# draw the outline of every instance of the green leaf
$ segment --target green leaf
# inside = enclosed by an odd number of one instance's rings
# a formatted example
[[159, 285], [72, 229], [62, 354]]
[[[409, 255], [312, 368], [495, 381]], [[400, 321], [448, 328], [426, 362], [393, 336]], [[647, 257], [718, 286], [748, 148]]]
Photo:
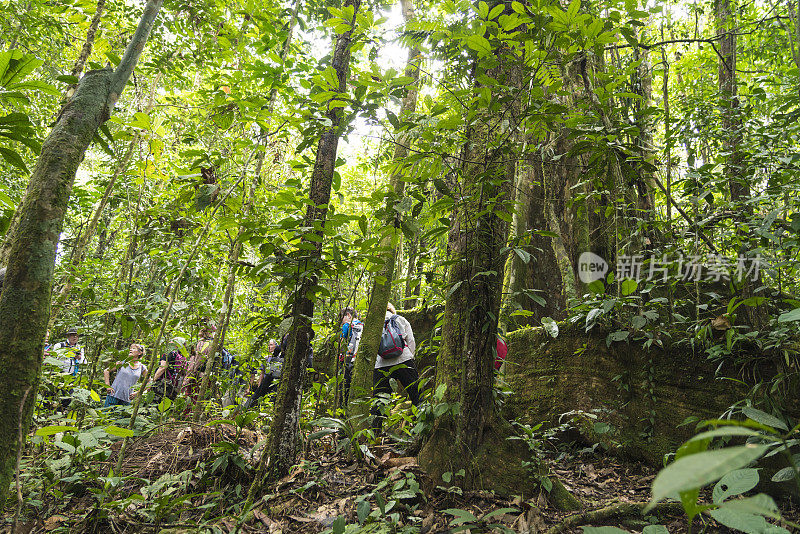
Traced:
[[359, 501], [356, 508], [358, 521], [361, 526], [368, 517], [371, 510], [371, 504], [366, 499], [362, 499], [364, 500]]
[[22, 158], [17, 152], [10, 149], [4, 147], [0, 147], [0, 156], [10, 164], [15, 167], [21, 170], [25, 173], [30, 173]]
[[617, 331], [611, 333], [607, 335], [606, 341], [608, 348], [614, 342], [625, 341], [629, 336], [631, 332], [621, 330]]
[[770, 447], [766, 445], [746, 445], [697, 453], [683, 457], [670, 464], [657, 475], [652, 485], [652, 498], [647, 508], [648, 510], [658, 502], [674, 494], [689, 490], [700, 488], [719, 479], [732, 470], [747, 466], [751, 462], [761, 457]]
[[576, 17], [580, 8], [581, 0], [572, 0], [568, 8], [566, 13], [568, 18], [572, 21]]
[[794, 468], [790, 466], [791, 467], [786, 467], [778, 471], [771, 477], [771, 481], [776, 482], [782, 482], [792, 480], [795, 478], [795, 472]]
[[101, 399], [99, 395], [96, 391], [92, 390], [90, 390], [90, 397], [96, 402], [100, 402]]
[[110, 425], [104, 428], [105, 432], [111, 435], [125, 438], [132, 437], [134, 434], [133, 430], [119, 427], [114, 425]]
[[478, 518], [470, 512], [465, 510], [459, 509], [446, 509], [441, 512], [455, 516], [454, 520], [451, 520], [450, 525], [458, 525], [467, 522], [479, 522]]
[[784, 528], [769, 524], [762, 516], [724, 508], [710, 511], [709, 514], [719, 523], [735, 530], [749, 534], [789, 534], [789, 532]]
[[49, 436], [64, 432], [78, 431], [78, 428], [74, 426], [54, 425], [40, 428], [36, 430], [35, 435], [40, 436]]
[[158, 405], [157, 407], [160, 413], [162, 413], [166, 412], [170, 408], [172, 404], [172, 400], [170, 398], [165, 396], [162, 400]]
[[492, 511], [484, 515], [481, 519], [484, 521], [490, 518], [508, 513], [519, 513], [519, 509], [510, 507], [506, 507], [504, 508], [500, 508]]
[[752, 420], [770, 427], [788, 431], [788, 427], [784, 422], [777, 418], [760, 410], [750, 407], [746, 407], [742, 409], [742, 413], [747, 417]]
[[777, 520], [781, 517], [777, 506], [772, 498], [764, 494], [759, 494], [752, 497], [727, 501], [718, 508], [710, 513], [716, 520], [726, 526], [748, 533], [756, 534], [789, 532], [784, 529], [771, 525], [765, 521], [764, 516]]
[[722, 477], [714, 487], [712, 499], [715, 504], [720, 504], [726, 499], [732, 496], [739, 495], [752, 489], [759, 483], [759, 475], [757, 469], [748, 468], [746, 469], [738, 469], [731, 472]]
[[487, 55], [491, 53], [492, 49], [491, 45], [487, 39], [482, 36], [477, 35], [473, 34], [474, 35], [470, 35], [466, 38], [466, 42], [468, 46], [479, 53], [479, 55]]
[[344, 534], [346, 526], [345, 517], [340, 515], [333, 521], [332, 527], [332, 534]]
[[761, 437], [767, 437], [762, 434], [753, 430], [743, 427], [730, 426], [732, 427], [723, 427], [708, 431], [703, 432], [692, 437], [689, 441], [700, 440], [710, 438], [735, 436], [754, 437], [756, 436]]
[[669, 534], [669, 530], [665, 526], [661, 525], [648, 525], [643, 529], [642, 534]]
[[595, 280], [587, 285], [587, 289], [591, 292], [597, 294], [601, 294], [605, 292], [605, 287], [602, 280]]
[[623, 530], [617, 527], [607, 526], [599, 527], [595, 527], [587, 526], [582, 528], [584, 534], [621, 534], [619, 533], [629, 534], [629, 531]]
[[58, 81], [73, 85], [78, 83], [80, 79], [76, 76], [68, 75], [60, 75], [55, 78]]
[[779, 323], [787, 322], [791, 322], [800, 320], [800, 308], [796, 308], [788, 312], [781, 314], [778, 319]]
[[633, 293], [637, 289], [638, 285], [636, 281], [631, 279], [624, 279], [621, 284], [621, 292], [623, 296], [627, 296]]
[[501, 14], [503, 13], [505, 7], [503, 3], [501, 3], [492, 8], [488, 15], [487, 19], [492, 20], [496, 18]]

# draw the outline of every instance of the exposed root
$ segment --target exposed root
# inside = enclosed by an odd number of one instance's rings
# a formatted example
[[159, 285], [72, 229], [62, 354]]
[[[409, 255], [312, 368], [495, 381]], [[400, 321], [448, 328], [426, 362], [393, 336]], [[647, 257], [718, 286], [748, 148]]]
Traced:
[[[602, 522], [611, 519], [621, 518], [634, 516], [635, 517], [641, 516], [643, 510], [648, 503], [644, 502], [634, 502], [632, 503], [620, 503], [594, 510], [571, 515], [566, 518], [560, 523], [547, 530], [546, 534], [558, 534], [566, 531], [567, 529], [591, 523]], [[683, 506], [679, 503], [659, 503], [652, 510], [652, 514], [680, 514], [684, 513]]]

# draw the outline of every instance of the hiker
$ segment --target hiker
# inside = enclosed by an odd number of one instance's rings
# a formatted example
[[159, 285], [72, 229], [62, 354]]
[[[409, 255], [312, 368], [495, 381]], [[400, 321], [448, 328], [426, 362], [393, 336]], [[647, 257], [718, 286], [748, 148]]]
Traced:
[[216, 326], [211, 323], [200, 331], [198, 343], [192, 349], [187, 366], [186, 376], [183, 381], [183, 391], [185, 395], [193, 401], [197, 401], [201, 381], [205, 368], [205, 361], [210, 351]]
[[220, 374], [223, 378], [227, 377], [227, 381], [224, 383], [225, 391], [222, 397], [222, 406], [225, 407], [238, 403], [236, 399], [244, 394], [249, 386], [240, 362], [235, 354], [223, 347], [221, 350], [221, 357]]
[[496, 357], [494, 365], [495, 374], [500, 370], [505, 361], [508, 351], [507, 344], [498, 331], [497, 337], [496, 348]]
[[78, 342], [78, 330], [74, 325], [66, 333], [67, 339], [50, 347], [49, 351], [55, 351], [57, 359], [61, 360], [61, 367], [63, 372], [70, 375], [76, 376], [79, 371], [80, 365], [86, 362], [84, 348]]
[[277, 389], [277, 385], [276, 381], [281, 377], [284, 358], [283, 357], [283, 351], [274, 339], [270, 339], [268, 346], [268, 355], [264, 360], [261, 367], [258, 384], [253, 393], [244, 404], [244, 408], [248, 408], [254, 406], [264, 396]]
[[176, 336], [168, 347], [173, 349], [161, 356], [159, 367], [155, 372], [153, 378], [153, 383], [151, 387], [154, 393], [154, 402], [159, 404], [165, 396], [174, 400], [179, 392], [181, 381], [188, 365], [188, 361], [183, 354], [182, 349], [185, 345], [185, 340]]
[[[393, 391], [389, 380], [393, 378], [403, 386], [413, 405], [418, 406], [420, 398], [420, 394], [418, 386], [419, 377], [414, 358], [416, 345], [411, 324], [402, 316], [396, 314], [395, 306], [388, 302], [383, 333], [373, 372], [373, 398], [380, 394], [390, 395]], [[376, 416], [373, 427], [376, 431], [380, 432], [383, 422], [383, 416], [377, 408], [373, 406], [372, 413]]]
[[363, 331], [364, 324], [358, 318], [358, 314], [352, 307], [346, 307], [340, 312], [341, 318], [341, 336], [347, 343], [346, 353], [339, 354], [339, 360], [344, 364], [344, 375], [343, 388], [340, 386], [340, 396], [345, 406], [348, 402], [350, 386], [352, 378], [352, 372], [354, 365], [354, 360], [357, 353]]
[[130, 364], [123, 361], [117, 361], [115, 366], [119, 366], [115, 377], [113, 383], [110, 382], [110, 377], [111, 367], [104, 369], [104, 376], [105, 382], [108, 387], [108, 393], [105, 403], [105, 407], [120, 405], [129, 405], [132, 398], [136, 397], [139, 391], [132, 391], [132, 387], [142, 378], [142, 383], [146, 386], [148, 381], [147, 372], [147, 367], [140, 361], [144, 354], [144, 347], [140, 344], [134, 343], [130, 345], [129, 354]]

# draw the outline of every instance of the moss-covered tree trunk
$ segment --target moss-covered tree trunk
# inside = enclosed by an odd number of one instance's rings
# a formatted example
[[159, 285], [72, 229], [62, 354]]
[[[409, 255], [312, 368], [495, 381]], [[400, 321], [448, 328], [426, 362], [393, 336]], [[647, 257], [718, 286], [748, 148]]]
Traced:
[[[513, 202], [512, 191], [517, 153], [515, 128], [521, 124], [520, 102], [523, 91], [523, 64], [510, 48], [501, 46], [489, 60], [478, 62], [474, 70], [475, 80], [493, 78], [504, 91], [493, 91], [487, 107], [477, 111], [476, 120], [468, 127], [462, 160], [460, 201], [450, 229], [451, 259], [448, 282], [450, 287], [446, 304], [436, 379], [437, 387], [446, 386], [445, 401], [461, 406], [457, 414], [448, 413], [436, 419], [432, 433], [419, 455], [419, 463], [429, 476], [432, 485], [440, 484], [443, 473], [464, 470], [463, 485], [466, 489], [492, 489], [501, 494], [530, 494], [535, 487], [535, 478], [522, 461], [530, 459], [530, 452], [517, 440], [508, 440], [513, 434], [511, 426], [497, 411], [493, 396], [495, 348], [505, 260], [502, 250], [506, 244]], [[509, 13], [513, 12], [510, 5], [497, 2]], [[475, 82], [476, 93], [482, 84]]]
[[[371, 394], [373, 383], [373, 369], [383, 330], [386, 308], [390, 298], [391, 287], [395, 276], [398, 243], [402, 238], [401, 225], [401, 214], [394, 208], [403, 196], [405, 168], [404, 160], [408, 157], [410, 138], [402, 134], [398, 136], [392, 161], [393, 172], [390, 178], [390, 189], [386, 198], [386, 217], [384, 221], [384, 235], [381, 242], [384, 251], [382, 255], [383, 265], [379, 274], [374, 278], [368, 312], [364, 320], [364, 329], [358, 351], [355, 359], [349, 398], [349, 410], [351, 415], [364, 414], [368, 411], [367, 405], [363, 400]], [[405, 76], [411, 78], [400, 112], [400, 119], [404, 120], [416, 110], [418, 89], [420, 50], [415, 46], [409, 49], [405, 72]], [[414, 7], [411, 0], [401, 0], [404, 18], [406, 23], [414, 19]]]
[[93, 137], [102, 123], [108, 118], [139, 58], [163, 0], [148, 0], [139, 25], [116, 71], [106, 69], [88, 72], [81, 81], [76, 92], [66, 105], [44, 143], [29, 183], [19, 217], [19, 225], [11, 244], [4, 287], [0, 299], [0, 366], [4, 370], [0, 377], [0, 419], [4, 422], [0, 431], [0, 502], [3, 502], [15, 469], [17, 458], [30, 424], [43, 356], [43, 342], [49, 318], [55, 254], [76, 172]]
[[[329, 107], [325, 114], [330, 124], [323, 129], [317, 148], [315, 163], [312, 173], [309, 194], [309, 202], [302, 226], [309, 229], [302, 239], [299, 247], [297, 288], [291, 298], [292, 322], [290, 327], [288, 349], [275, 404], [275, 413], [271, 424], [265, 452], [268, 478], [273, 478], [287, 473], [295, 461], [299, 446], [299, 421], [306, 357], [313, 333], [311, 323], [314, 311], [314, 289], [318, 281], [317, 273], [322, 261], [322, 245], [339, 139], [341, 134], [343, 111], [341, 107]], [[360, 0], [346, 0], [345, 8], [352, 7], [353, 15], [349, 29], [336, 39], [331, 64], [337, 75], [339, 83], [338, 92], [344, 96], [347, 90], [351, 43], [356, 18], [360, 5]]]

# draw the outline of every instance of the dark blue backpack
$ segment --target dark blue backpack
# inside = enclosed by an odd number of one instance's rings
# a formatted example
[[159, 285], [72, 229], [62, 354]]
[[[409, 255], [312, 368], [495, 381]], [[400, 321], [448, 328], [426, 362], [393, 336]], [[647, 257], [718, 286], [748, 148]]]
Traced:
[[385, 321], [384, 327], [378, 351], [379, 358], [387, 359], [395, 358], [401, 355], [406, 344], [403, 338], [402, 331], [396, 321], [397, 315], [393, 315]]

